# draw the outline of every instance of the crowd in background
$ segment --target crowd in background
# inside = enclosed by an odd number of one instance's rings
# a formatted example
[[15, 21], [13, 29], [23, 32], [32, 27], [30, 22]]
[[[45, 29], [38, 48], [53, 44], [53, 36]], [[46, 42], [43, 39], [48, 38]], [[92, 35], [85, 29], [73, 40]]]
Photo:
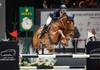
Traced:
[[59, 5], [65, 4], [67, 8], [100, 8], [100, 1], [98, 0], [42, 0], [42, 8], [47, 8], [45, 9], [50, 8], [48, 9], [53, 8], [59, 8], [61, 6]]

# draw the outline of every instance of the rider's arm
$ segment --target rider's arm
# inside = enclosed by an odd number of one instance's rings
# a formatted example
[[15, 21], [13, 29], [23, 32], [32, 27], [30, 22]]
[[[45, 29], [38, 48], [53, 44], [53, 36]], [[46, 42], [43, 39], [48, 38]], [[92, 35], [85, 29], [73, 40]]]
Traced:
[[59, 19], [59, 17], [53, 16], [53, 20], [55, 20]]
[[53, 13], [53, 17], [51, 17], [55, 20], [59, 19], [60, 13], [59, 15], [59, 10], [58, 10]]
[[56, 20], [59, 19], [59, 14], [60, 16], [59, 11], [60, 10], [56, 10], [56, 11], [53, 12], [55, 13], [50, 13], [50, 15], [52, 18], [52, 20]]

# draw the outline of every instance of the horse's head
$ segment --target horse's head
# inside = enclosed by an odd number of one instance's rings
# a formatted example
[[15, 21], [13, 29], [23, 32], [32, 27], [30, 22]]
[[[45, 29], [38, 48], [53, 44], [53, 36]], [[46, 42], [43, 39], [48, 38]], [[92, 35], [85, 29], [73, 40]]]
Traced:
[[64, 33], [70, 36], [71, 38], [74, 34], [74, 21], [70, 20], [67, 20], [66, 29]]

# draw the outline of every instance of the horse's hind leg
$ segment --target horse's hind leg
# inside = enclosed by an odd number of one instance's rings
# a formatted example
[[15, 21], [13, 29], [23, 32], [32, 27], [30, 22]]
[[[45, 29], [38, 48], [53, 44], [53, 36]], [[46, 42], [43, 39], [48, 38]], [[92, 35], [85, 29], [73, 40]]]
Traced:
[[41, 44], [42, 54], [44, 54], [44, 46], [45, 45]]
[[37, 47], [36, 52], [38, 54], [39, 54], [38, 49]]
[[44, 54], [44, 48], [42, 46], [42, 54]]

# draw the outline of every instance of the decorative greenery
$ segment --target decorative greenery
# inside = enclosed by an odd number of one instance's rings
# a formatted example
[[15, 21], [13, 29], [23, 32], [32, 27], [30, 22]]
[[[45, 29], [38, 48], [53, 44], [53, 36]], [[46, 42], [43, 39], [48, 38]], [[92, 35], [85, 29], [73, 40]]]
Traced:
[[26, 61], [22, 61], [24, 62], [20, 62], [19, 65], [22, 66], [28, 66], [28, 62]]
[[33, 59], [35, 60], [31, 63], [25, 62], [25, 61], [21, 63], [20, 62], [20, 66], [37, 66], [37, 68], [43, 69], [41, 68], [46, 69], [53, 68], [53, 66], [54, 66], [56, 62], [55, 58], [47, 57], [45, 58], [39, 58]]
[[39, 58], [35, 59], [33, 63], [31, 63], [32, 66], [36, 66], [40, 68], [53, 68], [53, 67], [56, 62], [57, 61], [53, 58], [48, 57], [46, 58]]

